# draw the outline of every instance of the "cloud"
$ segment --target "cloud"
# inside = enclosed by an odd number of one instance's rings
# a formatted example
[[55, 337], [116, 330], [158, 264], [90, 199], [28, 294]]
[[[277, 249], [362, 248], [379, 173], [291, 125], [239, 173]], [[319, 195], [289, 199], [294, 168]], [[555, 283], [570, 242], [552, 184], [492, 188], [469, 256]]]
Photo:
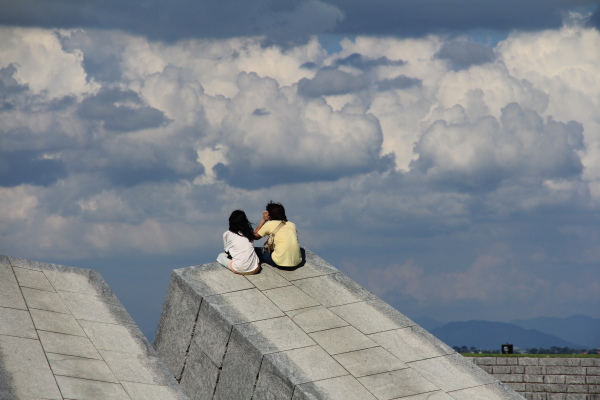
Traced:
[[303, 96], [310, 97], [315, 97], [346, 94], [354, 92], [368, 87], [368, 80], [362, 76], [357, 77], [347, 72], [331, 69], [324, 69], [318, 71], [315, 77], [311, 79], [304, 78], [298, 82], [298, 93]]
[[478, 65], [493, 61], [494, 59], [494, 55], [492, 47], [481, 43], [473, 42], [463, 39], [459, 39], [445, 43], [443, 47], [437, 53], [436, 57], [447, 60], [451, 63], [452, 69], [457, 70], [465, 69], [473, 65]]

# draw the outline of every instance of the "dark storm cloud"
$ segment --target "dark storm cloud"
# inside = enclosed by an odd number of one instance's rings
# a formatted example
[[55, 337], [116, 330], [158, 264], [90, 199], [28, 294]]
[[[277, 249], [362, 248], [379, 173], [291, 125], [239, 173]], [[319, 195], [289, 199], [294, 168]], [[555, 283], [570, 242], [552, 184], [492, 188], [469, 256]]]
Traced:
[[437, 54], [436, 58], [448, 60], [451, 63], [452, 69], [457, 70], [465, 69], [473, 65], [478, 65], [493, 61], [494, 57], [493, 49], [489, 46], [481, 43], [463, 40], [453, 40], [455, 41], [446, 42]]
[[[132, 91], [124, 91], [117, 89], [103, 89], [97, 94], [89, 97], [83, 100], [79, 108], [78, 113], [81, 117], [93, 120], [99, 120], [104, 122], [104, 127], [109, 130], [122, 132], [150, 128], [154, 128], [169, 123], [163, 112], [154, 108], [147, 106], [143, 106], [140, 98], [138, 94]], [[127, 105], [121, 105], [122, 102]]]
[[232, 164], [227, 166], [219, 162], [213, 169], [219, 179], [226, 181], [230, 186], [253, 190], [275, 186], [281, 184], [285, 184], [326, 181], [335, 181], [342, 177], [351, 175], [376, 171], [384, 171], [393, 169], [394, 165], [394, 159], [390, 154], [379, 158], [374, 157], [369, 163], [353, 166], [346, 166], [338, 165], [327, 168], [322, 166], [314, 165], [292, 166], [294, 165], [282, 165], [253, 168], [247, 168], [243, 160], [239, 161], [235, 160]]
[[336, 66], [349, 66], [357, 68], [363, 70], [374, 68], [381, 66], [403, 66], [406, 62], [402, 60], [390, 60], [386, 57], [381, 57], [374, 59], [369, 58], [357, 53], [354, 53], [349, 56], [342, 59], [336, 60], [334, 64]]
[[377, 88], [381, 91], [399, 89], [407, 89], [413, 87], [419, 87], [422, 83], [420, 79], [408, 77], [404, 75], [401, 75], [397, 77], [392, 79], [385, 79], [381, 81], [377, 84]]
[[47, 159], [43, 158], [43, 154], [35, 151], [17, 151], [13, 152], [0, 152], [0, 186], [5, 187], [12, 187], [24, 184], [28, 184], [40, 186], [48, 186], [52, 184], [57, 180], [66, 176], [66, 171], [64, 163], [60, 160], [56, 159]]
[[[597, 0], [533, 0], [524, 2], [520, 0], [463, 0], [450, 2], [446, 0], [407, 0], [391, 2], [387, 0], [325, 0], [321, 1], [293, 0], [264, 0], [194, 1], [178, 0], [166, 2], [159, 0], [131, 1], [115, 0], [75, 2], [68, 0], [3, 0], [0, 15], [0, 24], [54, 28], [113, 28], [144, 35], [153, 39], [170, 41], [198, 37], [225, 37], [267, 35], [267, 42], [286, 43], [305, 40], [311, 35], [324, 33], [417, 36], [429, 33], [454, 32], [484, 28], [499, 31], [555, 28], [561, 25], [561, 12], [572, 7], [597, 5]], [[597, 13], [593, 21], [598, 22]]]
[[366, 88], [369, 84], [368, 80], [362, 76], [355, 76], [347, 72], [331, 69], [324, 69], [317, 72], [314, 78], [310, 79], [304, 78], [298, 82], [298, 93], [303, 96], [308, 97], [316, 97], [326, 95], [339, 95], [349, 93]]

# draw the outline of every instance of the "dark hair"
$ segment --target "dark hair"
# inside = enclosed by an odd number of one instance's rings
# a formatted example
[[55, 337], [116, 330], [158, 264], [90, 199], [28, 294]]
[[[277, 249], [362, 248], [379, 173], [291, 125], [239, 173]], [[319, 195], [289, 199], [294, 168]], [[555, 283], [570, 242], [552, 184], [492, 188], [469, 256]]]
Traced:
[[271, 220], [288, 221], [286, 216], [285, 214], [285, 210], [282, 204], [280, 203], [276, 203], [272, 201], [271, 201], [267, 204], [266, 209], [268, 212]]
[[254, 232], [251, 224], [247, 218], [245, 212], [241, 210], [234, 210], [231, 214], [229, 218], [229, 231], [238, 234], [247, 238], [250, 242], [254, 242]]

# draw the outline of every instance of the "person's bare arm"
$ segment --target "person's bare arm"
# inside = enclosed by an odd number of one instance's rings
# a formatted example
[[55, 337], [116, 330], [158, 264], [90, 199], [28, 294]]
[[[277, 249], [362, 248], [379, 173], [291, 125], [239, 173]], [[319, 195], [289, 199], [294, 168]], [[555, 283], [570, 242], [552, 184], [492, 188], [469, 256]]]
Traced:
[[265, 210], [262, 214], [262, 218], [260, 222], [257, 226], [254, 231], [254, 235], [255, 239], [259, 239], [263, 237], [261, 236], [260, 236], [258, 232], [262, 227], [269, 219], [270, 218], [268, 213], [269, 212]]

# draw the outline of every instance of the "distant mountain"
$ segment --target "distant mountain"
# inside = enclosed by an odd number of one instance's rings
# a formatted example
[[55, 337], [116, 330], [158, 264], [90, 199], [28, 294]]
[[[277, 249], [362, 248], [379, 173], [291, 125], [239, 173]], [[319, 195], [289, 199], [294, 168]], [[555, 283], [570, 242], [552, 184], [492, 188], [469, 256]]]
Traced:
[[548, 348], [553, 347], [586, 348], [587, 346], [570, 342], [553, 335], [547, 334], [534, 329], [526, 329], [516, 325], [508, 323], [484, 321], [476, 321], [452, 322], [429, 331], [435, 336], [450, 346], [460, 346], [475, 347], [479, 349], [499, 349], [502, 344], [509, 343], [519, 348]]
[[600, 319], [581, 315], [577, 315], [566, 318], [562, 318], [542, 317], [525, 320], [514, 320], [509, 322], [526, 329], [535, 329], [539, 331], [557, 336], [571, 342], [578, 343], [590, 348], [600, 348]]
[[446, 323], [438, 321], [432, 318], [426, 317], [422, 317], [424, 318], [417, 318], [413, 319], [416, 323], [424, 329], [430, 332], [434, 329], [441, 327], [446, 324]]

